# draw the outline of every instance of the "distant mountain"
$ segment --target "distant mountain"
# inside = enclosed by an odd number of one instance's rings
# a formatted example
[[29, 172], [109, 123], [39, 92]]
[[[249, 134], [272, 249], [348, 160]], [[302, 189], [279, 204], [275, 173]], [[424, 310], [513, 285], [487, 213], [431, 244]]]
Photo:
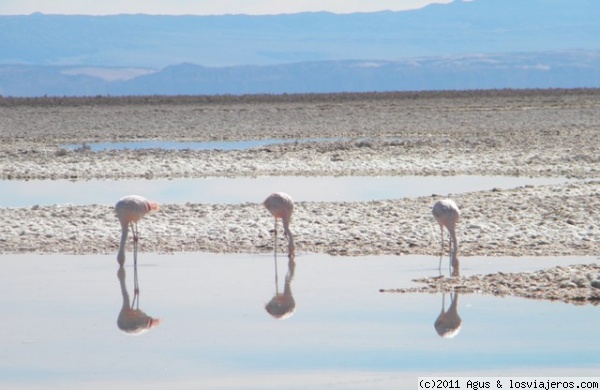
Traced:
[[[140, 76], [106, 79], [88, 74], [118, 74], [119, 68], [84, 68], [60, 66], [30, 66], [0, 65], [0, 94], [6, 96], [27, 97], [31, 96], [162, 95], [174, 95], [317, 93], [385, 91], [483, 89], [522, 88], [600, 88], [600, 51], [561, 51], [538, 53], [509, 53], [493, 55], [459, 56], [416, 58], [402, 61], [369, 61], [355, 60], [308, 62], [278, 65], [212, 68], [190, 64], [173, 65], [153, 73], [139, 69]], [[132, 69], [125, 69], [129, 75]]]
[[600, 0], [456, 0], [448, 4], [435, 4], [413, 11], [345, 14], [312, 13], [266, 16], [231, 15], [217, 16], [151, 16], [147, 15], [75, 16], [56, 15], [0, 16], [0, 94], [7, 96], [40, 96], [174, 94], [227, 94], [411, 90], [456, 89], [579, 87], [600, 87], [599, 64], [600, 42]]
[[352, 60], [382, 60], [391, 61], [415, 57], [571, 50], [600, 50], [600, 0], [457, 0], [452, 3], [431, 5], [421, 9], [408, 11], [347, 14], [313, 13], [267, 16], [229, 15], [219, 16], [160, 16], [138, 15], [96, 16], [69, 16], [36, 14], [25, 16], [0, 16], [0, 64], [59, 65], [79, 65], [162, 68], [173, 64], [188, 63], [216, 67], [246, 65], [270, 65], [311, 61]]

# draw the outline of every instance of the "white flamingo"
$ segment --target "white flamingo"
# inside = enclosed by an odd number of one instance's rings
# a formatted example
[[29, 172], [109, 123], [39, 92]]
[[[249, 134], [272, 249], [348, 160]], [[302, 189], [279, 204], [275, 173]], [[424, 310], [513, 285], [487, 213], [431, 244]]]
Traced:
[[[117, 258], [119, 264], [122, 268], [125, 261], [125, 246], [128, 235], [129, 228], [131, 228], [133, 237], [134, 248], [134, 252], [137, 252], [138, 233], [137, 222], [152, 210], [159, 210], [159, 207], [157, 203], [149, 201], [141, 196], [131, 195], [122, 198], [115, 204], [115, 211], [121, 225], [121, 238]], [[134, 260], [137, 258], [134, 255]]]
[[263, 204], [266, 209], [271, 213], [275, 220], [275, 252], [277, 245], [277, 220], [282, 219], [284, 231], [284, 235], [288, 238], [288, 255], [291, 256], [295, 254], [295, 246], [292, 232], [290, 231], [289, 226], [294, 208], [294, 202], [290, 196], [281, 192], [275, 192], [267, 197]]
[[460, 216], [460, 212], [455, 202], [450, 199], [443, 199], [435, 203], [432, 210], [432, 214], [440, 226], [441, 232], [441, 249], [439, 267], [441, 271], [441, 264], [444, 251], [444, 243], [443, 228], [446, 228], [450, 236], [450, 248], [449, 248], [451, 260], [451, 266], [454, 270], [454, 274], [458, 277], [459, 261], [457, 257], [458, 243], [455, 228]]

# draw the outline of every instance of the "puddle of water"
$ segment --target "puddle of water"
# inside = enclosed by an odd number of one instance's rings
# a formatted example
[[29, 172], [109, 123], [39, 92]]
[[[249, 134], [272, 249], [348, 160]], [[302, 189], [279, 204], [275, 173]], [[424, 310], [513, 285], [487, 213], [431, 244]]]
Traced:
[[[380, 288], [408, 287], [414, 277], [436, 275], [437, 258], [429, 256], [343, 258], [314, 254], [299, 254], [286, 291], [286, 275], [290, 274], [287, 258], [280, 256], [276, 264], [272, 255], [224, 255], [201, 253], [162, 255], [140, 253], [138, 261], [139, 309], [162, 322], [138, 337], [123, 333], [116, 320], [128, 308], [134, 296], [134, 271], [129, 258], [124, 275], [118, 275], [115, 256], [1, 255], [3, 269], [0, 279], [3, 320], [0, 324], [0, 387], [14, 389], [54, 387], [67, 388], [179, 388], [312, 388], [357, 388], [366, 389], [413, 388], [419, 375], [544, 375], [554, 376], [587, 375], [600, 369], [597, 338], [598, 307], [475, 295], [459, 295], [455, 309], [462, 325], [454, 338], [441, 338], [433, 326], [442, 309], [442, 295], [378, 293]], [[597, 262], [598, 258], [462, 258], [462, 274], [534, 270], [555, 265]], [[293, 296], [294, 313], [286, 319], [274, 319], [264, 308], [277, 292]]]
[[96, 152], [107, 150], [142, 149], [191, 150], [222, 150], [226, 151], [233, 150], [243, 150], [258, 147], [276, 144], [294, 143], [303, 142], [317, 142], [338, 141], [343, 139], [307, 138], [309, 139], [271, 139], [255, 140], [233, 141], [217, 141], [197, 142], [150, 140], [126, 142], [109, 142], [61, 145], [63, 148], [73, 150], [79, 149], [84, 147]]
[[60, 180], [0, 181], [0, 207], [25, 207], [34, 205], [71, 204], [81, 205], [88, 204], [112, 204], [125, 195], [139, 194], [163, 204], [184, 203], [235, 204], [247, 202], [262, 202], [270, 192], [283, 191], [291, 195], [295, 201], [318, 201], [323, 202], [364, 201], [426, 196], [437, 194], [443, 195], [501, 188], [506, 189], [526, 185], [560, 184], [568, 181], [563, 178], [541, 178], [486, 176], [438, 176], [324, 177], [282, 177], [230, 178], [165, 179], [107, 180], [76, 181]]

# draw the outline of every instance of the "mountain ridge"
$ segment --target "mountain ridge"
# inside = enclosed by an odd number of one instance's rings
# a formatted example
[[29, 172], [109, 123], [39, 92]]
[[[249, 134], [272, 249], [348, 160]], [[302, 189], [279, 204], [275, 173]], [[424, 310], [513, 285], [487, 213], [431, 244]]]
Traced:
[[82, 65], [148, 67], [160, 68], [173, 64], [187, 62], [209, 66], [268, 65], [283, 63], [324, 60], [363, 59], [393, 60], [421, 56], [579, 49], [584, 50], [600, 50], [600, 24], [595, 16], [600, 14], [600, 2], [593, 0], [502, 0], [476, 0], [468, 2], [457, 1], [447, 4], [432, 4], [418, 10], [347, 14], [333, 14], [324, 12], [257, 16], [245, 15], [195, 16], [120, 15], [96, 16], [34, 14], [25, 16], [0, 16], [0, 64], [17, 63], [36, 65]]
[[599, 87], [600, 26], [595, 15], [600, 14], [600, 0], [457, 0], [447, 4], [433, 4], [417, 10], [345, 14], [322, 12], [274, 15], [162, 16], [141, 14], [98, 16], [36, 14], [15, 16], [0, 16], [0, 94], [7, 96], [65, 96], [84, 95], [299, 93], [454, 89]]
[[[600, 88], [600, 51], [558, 51], [553, 52], [411, 58], [398, 61], [356, 60], [320, 61], [260, 66], [210, 67], [188, 63], [172, 65], [156, 71], [126, 68], [125, 71], [141, 73], [132, 77], [104, 79], [95, 75], [92, 68], [87, 74], [79, 68], [71, 66], [44, 66], [0, 65], [0, 95], [22, 97], [47, 96], [89, 96], [106, 95], [117, 96], [140, 95], [186, 95], [320, 93], [408, 91], [441, 90], [559, 88]], [[116, 72], [120, 68], [108, 68], [104, 70]]]

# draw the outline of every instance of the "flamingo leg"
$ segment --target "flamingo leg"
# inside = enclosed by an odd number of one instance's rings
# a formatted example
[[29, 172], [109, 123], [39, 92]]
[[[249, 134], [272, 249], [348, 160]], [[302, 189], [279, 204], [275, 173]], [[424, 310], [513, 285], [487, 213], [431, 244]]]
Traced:
[[[137, 300], [137, 305], [135, 308], [136, 309], [140, 308], [139, 307], [139, 286], [138, 282], [137, 265], [137, 260], [136, 262], [137, 256], [137, 251], [134, 251], [134, 302]], [[134, 303], [133, 302], [132, 305], [132, 309], [133, 308]]]
[[277, 244], [278, 246], [277, 237], [277, 218], [274, 218], [274, 249], [275, 255], [277, 252]]
[[441, 271], [441, 267], [444, 250], [444, 240], [443, 227], [440, 223], [441, 239], [441, 250], [440, 254], [438, 270]]
[[275, 250], [274, 255], [275, 273], [275, 279], [276, 289], [276, 293], [279, 293], [278, 288], [278, 276], [277, 259], [277, 254]]
[[137, 270], [137, 262], [138, 246], [136, 241], [134, 244], [133, 252], [134, 264], [134, 269]]
[[139, 238], [138, 233], [137, 222], [131, 222], [130, 224], [130, 228], [132, 232], [132, 238], [134, 243], [137, 243]]
[[449, 235], [448, 241], [449, 239], [449, 245], [448, 243], [449, 249], [449, 272], [452, 272], [452, 268], [453, 250], [453, 244], [451, 239]]

